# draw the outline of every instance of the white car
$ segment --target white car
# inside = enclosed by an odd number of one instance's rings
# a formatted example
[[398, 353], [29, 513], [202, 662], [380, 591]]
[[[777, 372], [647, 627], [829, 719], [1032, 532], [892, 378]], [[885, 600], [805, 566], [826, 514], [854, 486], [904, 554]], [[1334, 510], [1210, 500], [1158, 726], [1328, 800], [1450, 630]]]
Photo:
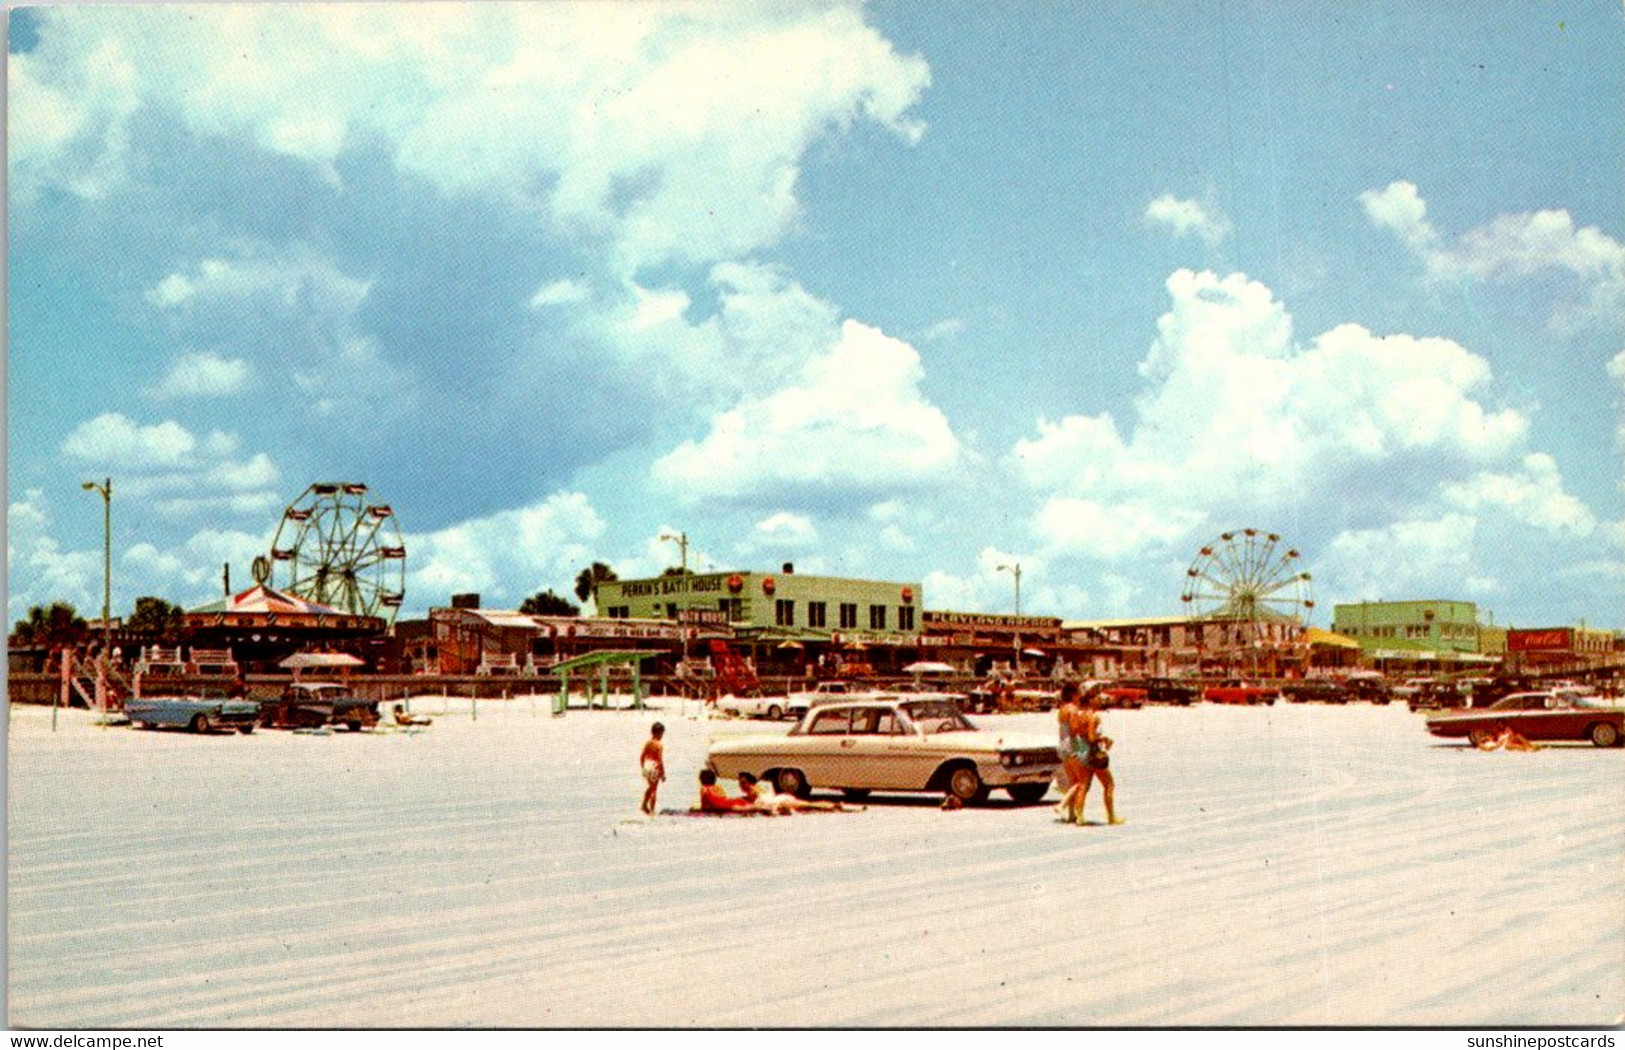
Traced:
[[787, 715], [799, 719], [813, 707], [830, 701], [879, 697], [887, 694], [860, 689], [845, 681], [820, 682], [813, 690], [793, 692], [785, 695], [742, 697], [726, 695], [717, 700], [718, 709], [729, 714], [778, 720]]
[[814, 708], [786, 735], [739, 737], [713, 742], [706, 763], [722, 779], [750, 771], [785, 794], [805, 795], [813, 788], [838, 789], [851, 798], [863, 798], [873, 791], [945, 792], [966, 801], [982, 801], [992, 788], [1002, 788], [1016, 801], [1035, 802], [1043, 798], [1060, 764], [1053, 739], [980, 730], [965, 718], [957, 705], [944, 700], [893, 696], [826, 703]]

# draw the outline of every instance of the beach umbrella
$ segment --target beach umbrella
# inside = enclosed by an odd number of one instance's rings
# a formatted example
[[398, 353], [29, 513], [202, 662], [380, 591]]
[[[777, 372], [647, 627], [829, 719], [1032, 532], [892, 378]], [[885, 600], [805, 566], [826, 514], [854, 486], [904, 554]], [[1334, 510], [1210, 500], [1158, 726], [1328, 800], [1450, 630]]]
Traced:
[[955, 670], [951, 665], [938, 661], [918, 661], [903, 668], [904, 672], [915, 675], [934, 674], [952, 674]]

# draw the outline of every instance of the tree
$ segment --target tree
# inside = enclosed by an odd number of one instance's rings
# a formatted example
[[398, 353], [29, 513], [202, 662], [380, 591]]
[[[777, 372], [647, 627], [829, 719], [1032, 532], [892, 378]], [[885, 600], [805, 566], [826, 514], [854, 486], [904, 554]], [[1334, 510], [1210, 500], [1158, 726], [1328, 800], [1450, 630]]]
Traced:
[[27, 618], [16, 622], [13, 627], [11, 641], [15, 646], [54, 648], [74, 646], [83, 641], [87, 633], [87, 623], [70, 603], [58, 601], [47, 607], [37, 605], [30, 608]]
[[524, 600], [519, 609], [520, 613], [539, 615], [578, 616], [580, 612], [579, 607], [549, 589], [538, 593]]
[[127, 626], [132, 630], [148, 632], [167, 640], [178, 634], [183, 624], [183, 609], [159, 597], [143, 596], [136, 599], [134, 611], [127, 622]]
[[691, 576], [695, 574], [692, 571], [684, 567], [678, 566], [669, 566], [660, 573], [664, 577], [668, 577]]
[[600, 583], [618, 580], [618, 576], [607, 564], [594, 561], [590, 567], [581, 571], [575, 582], [574, 592], [580, 601], [585, 602], [594, 595]]

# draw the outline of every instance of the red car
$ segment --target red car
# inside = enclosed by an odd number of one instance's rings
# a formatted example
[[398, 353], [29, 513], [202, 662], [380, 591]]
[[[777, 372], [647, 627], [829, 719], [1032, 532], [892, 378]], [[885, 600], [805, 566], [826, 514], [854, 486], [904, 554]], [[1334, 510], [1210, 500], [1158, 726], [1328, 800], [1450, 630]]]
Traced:
[[1136, 709], [1143, 707], [1147, 701], [1148, 693], [1146, 688], [1124, 684], [1118, 684], [1102, 689], [1100, 703], [1102, 707]]
[[1625, 708], [1604, 706], [1594, 698], [1572, 698], [1555, 692], [1535, 691], [1509, 694], [1488, 708], [1447, 710], [1427, 717], [1427, 729], [1432, 735], [1445, 738], [1466, 738], [1476, 745], [1487, 744], [1509, 728], [1530, 741], [1589, 741], [1599, 747], [1618, 746], [1625, 737]]
[[1279, 698], [1281, 692], [1277, 688], [1253, 685], [1237, 679], [1208, 687], [1203, 691], [1203, 699], [1210, 703], [1231, 704], [1275, 704]]

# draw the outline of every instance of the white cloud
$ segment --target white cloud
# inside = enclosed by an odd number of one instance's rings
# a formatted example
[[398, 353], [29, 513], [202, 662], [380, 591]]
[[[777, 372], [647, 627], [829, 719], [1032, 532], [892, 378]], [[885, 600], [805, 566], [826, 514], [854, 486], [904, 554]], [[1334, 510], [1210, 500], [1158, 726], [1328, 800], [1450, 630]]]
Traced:
[[1503, 472], [1481, 471], [1460, 482], [1445, 482], [1441, 487], [1441, 494], [1446, 505], [1474, 514], [1493, 508], [1505, 510], [1518, 520], [1547, 532], [1585, 537], [1596, 527], [1596, 518], [1583, 503], [1565, 490], [1555, 460], [1544, 452], [1525, 455], [1513, 471]]
[[962, 456], [961, 447], [942, 412], [923, 398], [918, 388], [922, 374], [918, 355], [910, 346], [868, 326], [849, 320], [842, 325], [840, 340], [825, 353], [806, 362], [798, 381], [763, 397], [750, 399], [717, 417], [704, 440], [684, 443], [654, 464], [655, 480], [692, 499], [733, 498], [778, 490], [834, 491], [906, 487], [945, 479]]
[[105, 192], [125, 177], [131, 115], [140, 110], [172, 115], [200, 135], [240, 138], [308, 164], [331, 180], [335, 161], [359, 138], [379, 137], [392, 148], [397, 166], [451, 193], [489, 193], [541, 201], [556, 221], [605, 237], [625, 269], [675, 256], [706, 262], [745, 253], [777, 239], [798, 217], [795, 190], [802, 153], [820, 136], [865, 120], [915, 142], [924, 128], [909, 112], [931, 79], [924, 60], [897, 54], [856, 8], [789, 5], [482, 5], [425, 3], [405, 14], [388, 6], [358, 6], [45, 9], [37, 48], [11, 57], [13, 177], [28, 195], [50, 182], [84, 195]]
[[407, 600], [414, 609], [446, 604], [451, 593], [480, 592], [487, 607], [516, 608], [527, 596], [549, 588], [562, 595], [570, 596], [576, 574], [597, 556], [591, 545], [603, 534], [605, 525], [584, 494], [563, 491], [529, 506], [507, 510], [431, 532], [406, 535], [408, 573]]
[[83, 614], [100, 614], [102, 587], [103, 553], [99, 546], [93, 550], [64, 550], [53, 534], [49, 501], [42, 489], [33, 488], [26, 491], [23, 498], [9, 502], [6, 527], [8, 618], [13, 621], [24, 618], [29, 607], [61, 600], [71, 603]]
[[188, 430], [172, 420], [145, 426], [138, 424], [119, 413], [106, 413], [78, 425], [62, 443], [61, 451], [98, 469], [143, 469], [173, 467], [189, 463], [198, 447], [198, 441]]
[[1471, 514], [1447, 513], [1437, 517], [1400, 521], [1377, 528], [1341, 531], [1318, 556], [1319, 577], [1332, 582], [1344, 601], [1394, 600], [1422, 595], [1446, 596], [1457, 593], [1466, 578], [1476, 575], [1481, 589], [1491, 593], [1498, 584], [1480, 575], [1472, 557], [1478, 524]]
[[763, 546], [768, 544], [786, 548], [808, 548], [818, 542], [818, 532], [811, 519], [804, 515], [781, 511], [755, 523], [755, 537]]
[[1018, 441], [1013, 454], [1019, 474], [1045, 498], [1034, 528], [1054, 548], [1111, 560], [1177, 546], [1200, 530], [1295, 514], [1304, 493], [1376, 489], [1395, 499], [1436, 499], [1431, 480], [1402, 465], [1425, 460], [1444, 478], [1463, 468], [1486, 469], [1514, 452], [1527, 435], [1527, 421], [1517, 410], [1488, 407], [1481, 399], [1492, 378], [1488, 363], [1450, 340], [1402, 335], [1378, 336], [1356, 325], [1340, 325], [1302, 348], [1293, 341], [1291, 317], [1265, 286], [1236, 273], [1226, 277], [1181, 269], [1167, 281], [1173, 308], [1158, 321], [1158, 337], [1139, 368], [1147, 381], [1126, 431], [1109, 413], [1039, 421], [1037, 437]]
[[584, 283], [568, 279], [562, 279], [546, 284], [539, 288], [530, 301], [531, 308], [577, 304], [588, 300], [591, 294], [590, 290]]
[[252, 377], [252, 368], [246, 361], [236, 358], [224, 358], [214, 353], [206, 351], [181, 355], [173, 361], [169, 372], [155, 384], [144, 391], [145, 396], [158, 400], [217, 397], [240, 393], [247, 388]]
[[[1625, 451], [1625, 350], [1621, 350], [1607, 365], [1607, 371], [1619, 387], [1620, 397], [1617, 403], [1620, 421], [1617, 433], [1618, 444], [1621, 449]], [[1625, 488], [1625, 478], [1620, 484]]]
[[1581, 300], [1562, 306], [1552, 320], [1561, 329], [1573, 329], [1588, 323], [1617, 327], [1625, 313], [1625, 245], [1595, 227], [1577, 227], [1567, 211], [1547, 209], [1531, 213], [1504, 214], [1459, 236], [1452, 244], [1428, 221], [1425, 202], [1414, 184], [1401, 180], [1359, 196], [1369, 218], [1377, 225], [1391, 230], [1420, 259], [1430, 280], [1516, 281], [1544, 271], [1567, 272], [1581, 287]]
[[1177, 198], [1169, 193], [1150, 201], [1143, 216], [1149, 224], [1166, 227], [1176, 236], [1196, 235], [1210, 246], [1218, 246], [1233, 230], [1232, 222], [1214, 206], [1192, 199]]
[[302, 245], [274, 246], [244, 242], [232, 257], [210, 256], [164, 276], [145, 293], [175, 338], [230, 348], [237, 355], [229, 358], [214, 352], [185, 355], [148, 393], [155, 397], [206, 396], [239, 392], [247, 386], [258, 360], [265, 369], [289, 376], [304, 396], [301, 403], [313, 416], [370, 416], [376, 420], [408, 417], [419, 403], [420, 392], [414, 375], [385, 355], [377, 340], [358, 328], [358, 315], [372, 289], [372, 281], [348, 275], [328, 258]]

